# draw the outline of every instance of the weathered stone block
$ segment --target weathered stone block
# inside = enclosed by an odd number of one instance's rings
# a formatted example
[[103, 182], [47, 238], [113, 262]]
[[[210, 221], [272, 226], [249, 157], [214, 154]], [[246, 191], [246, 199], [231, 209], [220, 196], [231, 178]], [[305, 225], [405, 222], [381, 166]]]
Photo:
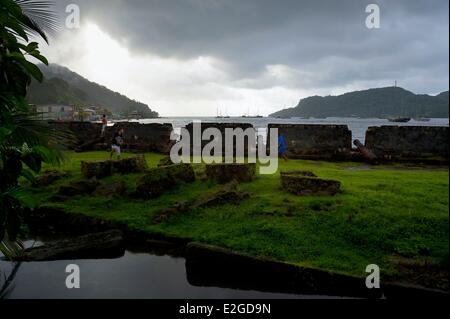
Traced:
[[365, 144], [366, 148], [370, 149], [376, 156], [382, 159], [389, 160], [419, 161], [423, 160], [447, 162], [449, 158], [449, 127], [430, 127], [416, 126], [382, 126], [380, 127], [369, 127], [366, 133]]
[[139, 154], [139, 155], [133, 157], [121, 159], [116, 161], [112, 161], [112, 166], [113, 172], [120, 173], [118, 174], [123, 174], [138, 173], [143, 172], [148, 168], [147, 163], [143, 154]]
[[169, 174], [167, 170], [156, 168], [150, 170], [147, 174], [141, 177], [137, 184], [136, 190], [134, 194], [135, 197], [146, 199], [155, 198], [161, 195], [168, 190], [175, 188], [176, 183], [175, 179]]
[[169, 175], [171, 175], [174, 180], [178, 182], [183, 182], [190, 183], [195, 181], [195, 173], [193, 169], [192, 165], [186, 163], [183, 163], [179, 164], [175, 164], [166, 166], [162, 166], [158, 168], [167, 171]]
[[341, 183], [338, 181], [321, 179], [311, 172], [303, 171], [290, 171], [288, 172], [281, 172], [281, 182], [282, 188], [291, 193], [298, 195], [334, 195], [340, 191]]
[[206, 164], [206, 174], [209, 179], [217, 181], [219, 183], [225, 183], [233, 181], [231, 180], [236, 180], [239, 182], [248, 182], [252, 181], [255, 176], [256, 168], [256, 164], [252, 163], [220, 163], [216, 164]]
[[96, 178], [91, 178], [93, 179], [88, 180], [73, 182], [67, 185], [64, 185], [60, 186], [59, 190], [58, 195], [63, 196], [73, 196], [85, 194], [91, 194], [95, 190], [99, 183], [98, 182]]
[[352, 147], [352, 134], [346, 125], [326, 125], [304, 124], [268, 124], [268, 137], [271, 129], [278, 128], [278, 136], [283, 135], [286, 141], [287, 153], [288, 157], [292, 158], [315, 159], [349, 159]]
[[291, 170], [293, 171], [284, 171], [280, 172], [280, 175], [283, 176], [295, 176], [312, 177], [318, 177], [313, 172], [307, 171], [295, 170]]
[[45, 187], [50, 185], [59, 180], [68, 176], [68, 173], [55, 170], [48, 170], [44, 172], [44, 174], [36, 178], [35, 182], [33, 186]]
[[135, 173], [139, 173], [144, 172], [147, 168], [147, 164], [144, 156], [145, 155], [141, 154], [136, 156], [122, 159], [114, 161], [109, 160], [105, 161], [89, 162], [81, 161], [81, 172], [86, 178], [90, 178], [94, 177], [99, 178], [110, 176], [114, 173], [125, 174]]
[[118, 182], [114, 182], [106, 184], [99, 185], [96, 189], [94, 193], [94, 195], [99, 196], [103, 196], [107, 197], [118, 196], [122, 195], [125, 191], [125, 183], [122, 181], [116, 181]]
[[163, 166], [158, 168], [150, 169], [147, 174], [142, 177], [137, 184], [136, 190], [133, 196], [140, 198], [154, 198], [159, 196], [168, 190], [172, 189], [177, 186], [178, 183], [183, 182], [189, 183], [195, 181], [195, 174], [191, 165], [189, 164], [176, 164], [168, 166]]
[[122, 127], [124, 130], [124, 148], [132, 151], [149, 152], [156, 152], [166, 154], [170, 153], [170, 149], [174, 142], [169, 138], [173, 129], [171, 124], [163, 124], [155, 123], [143, 124], [135, 122], [120, 122], [111, 127], [108, 127], [106, 134], [106, 139], [107, 141], [111, 140], [114, 133]]
[[83, 176], [89, 179], [90, 178], [94, 177], [99, 178], [107, 177], [112, 175], [112, 161], [104, 161], [90, 162], [82, 161], [81, 164], [81, 171]]
[[238, 183], [235, 179], [233, 181], [224, 185], [218, 191], [208, 195], [206, 197], [199, 200], [192, 206], [197, 207], [207, 207], [226, 204], [239, 204], [243, 200], [249, 197], [249, 194], [238, 190]]
[[[225, 138], [227, 129], [233, 129], [231, 130], [241, 129], [245, 132], [249, 128], [254, 128], [250, 123], [221, 123], [201, 122], [201, 134], [202, 136], [204, 131], [210, 128], [218, 129], [221, 133], [222, 139], [221, 143], [222, 145], [222, 154], [225, 154]], [[249, 138], [245, 135], [243, 140], [244, 144], [244, 156], [247, 156], [249, 149], [254, 148], [256, 149], [256, 143], [251, 144]], [[194, 140], [193, 128], [194, 123], [190, 123], [186, 126], [186, 130], [189, 132], [190, 136], [191, 154], [193, 154]], [[209, 139], [201, 140], [195, 142], [199, 142], [201, 150], [214, 139], [211, 136]], [[236, 149], [237, 139], [233, 137], [233, 156], [236, 156]], [[253, 136], [256, 133], [253, 129]]]
[[50, 122], [51, 125], [70, 130], [75, 135], [77, 142], [72, 146], [80, 151], [107, 149], [114, 133], [120, 128], [124, 128], [124, 143], [123, 148], [132, 151], [160, 152], [165, 154], [169, 153], [170, 149], [174, 142], [170, 138], [172, 128], [172, 124], [161, 124], [155, 123], [143, 124], [135, 122], [121, 122], [107, 128], [104, 138], [101, 138], [101, 124], [97, 123], [71, 121], [69, 122]]
[[73, 238], [47, 242], [42, 246], [26, 249], [22, 255], [15, 257], [15, 260], [20, 261], [46, 261], [70, 259], [110, 258], [120, 257], [124, 254], [123, 235], [121, 231], [117, 230], [111, 230], [106, 232], [89, 234]]

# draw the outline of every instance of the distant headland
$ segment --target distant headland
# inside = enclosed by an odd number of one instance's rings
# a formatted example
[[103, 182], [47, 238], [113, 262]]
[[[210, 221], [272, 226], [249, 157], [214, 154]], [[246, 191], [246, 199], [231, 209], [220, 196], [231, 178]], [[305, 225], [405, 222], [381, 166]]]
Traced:
[[424, 117], [429, 118], [448, 118], [449, 114], [449, 92], [446, 91], [434, 96], [422, 94], [415, 94], [400, 87], [385, 87], [351, 92], [336, 96], [314, 96], [301, 99], [297, 106], [281, 110], [270, 115], [272, 117], [313, 117], [317, 118], [334, 117], [351, 117], [374, 118], [407, 117], [418, 118]]

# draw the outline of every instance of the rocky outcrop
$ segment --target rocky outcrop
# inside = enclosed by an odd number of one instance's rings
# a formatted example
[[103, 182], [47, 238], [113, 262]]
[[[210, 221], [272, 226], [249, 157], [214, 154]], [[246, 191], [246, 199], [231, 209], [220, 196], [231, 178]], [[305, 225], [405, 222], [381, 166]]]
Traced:
[[216, 164], [206, 164], [206, 174], [210, 180], [213, 180], [219, 183], [227, 183], [235, 180], [239, 182], [249, 182], [253, 180], [255, 176], [256, 170], [256, 164], [252, 163], [220, 163]]
[[335, 125], [291, 124], [268, 124], [268, 137], [271, 129], [278, 128], [278, 136], [284, 136], [286, 143], [288, 158], [313, 159], [328, 159], [337, 160], [350, 158], [352, 146], [352, 134], [346, 125]]
[[365, 147], [371, 150], [378, 158], [390, 161], [414, 161], [437, 162], [448, 163], [449, 157], [449, 127], [440, 127], [404, 126], [382, 126], [380, 127], [369, 127], [366, 132], [365, 143]]
[[296, 195], [334, 195], [340, 192], [340, 188], [341, 184], [339, 181], [329, 180], [319, 178], [311, 172], [305, 171], [289, 171], [287, 172], [281, 172], [281, 185], [283, 189], [287, 191]]
[[104, 232], [89, 234], [77, 237], [47, 242], [42, 246], [26, 249], [22, 255], [15, 257], [15, 261], [41, 261], [64, 260], [85, 259], [116, 258], [122, 256], [124, 252], [123, 236], [121, 231], [117, 230], [112, 230]]

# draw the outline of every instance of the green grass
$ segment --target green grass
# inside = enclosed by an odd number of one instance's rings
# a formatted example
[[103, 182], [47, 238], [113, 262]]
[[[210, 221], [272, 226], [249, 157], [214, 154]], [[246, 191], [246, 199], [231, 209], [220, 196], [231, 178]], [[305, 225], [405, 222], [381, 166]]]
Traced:
[[[199, 198], [219, 188], [214, 183], [201, 181], [181, 186], [154, 200], [136, 200], [125, 197], [113, 199], [90, 196], [80, 196], [63, 203], [51, 203], [47, 200], [66, 180], [60, 181], [49, 187], [41, 189], [27, 188], [39, 203], [63, 208], [68, 211], [127, 223], [132, 228], [173, 236], [188, 237], [198, 241], [213, 244], [258, 256], [264, 256], [291, 263], [360, 276], [364, 275], [366, 266], [373, 263], [380, 266], [384, 274], [395, 275], [397, 271], [390, 261], [391, 256], [398, 255], [422, 260], [419, 251], [428, 250], [431, 258], [440, 261], [448, 260], [449, 240], [448, 206], [449, 184], [448, 169], [414, 169], [395, 166], [370, 167], [356, 163], [336, 163], [317, 161], [291, 160], [286, 163], [280, 161], [280, 169], [299, 169], [312, 171], [320, 177], [341, 180], [343, 193], [335, 196], [314, 196], [300, 197], [283, 192], [280, 187], [279, 174], [258, 176], [254, 182], [241, 184], [240, 188], [252, 195], [238, 206], [229, 204], [205, 209], [195, 209], [156, 225], [152, 224], [152, 219], [158, 211], [174, 202]], [[109, 155], [105, 152], [71, 153], [67, 154], [70, 160], [58, 169], [70, 171], [72, 180], [81, 179], [80, 160], [105, 160]], [[125, 180], [129, 191], [133, 190], [138, 174], [104, 178], [102, 182], [118, 179]], [[148, 165], [154, 167], [162, 156], [155, 154], [146, 154]], [[195, 165], [195, 171], [200, 172], [204, 169], [202, 165]]]

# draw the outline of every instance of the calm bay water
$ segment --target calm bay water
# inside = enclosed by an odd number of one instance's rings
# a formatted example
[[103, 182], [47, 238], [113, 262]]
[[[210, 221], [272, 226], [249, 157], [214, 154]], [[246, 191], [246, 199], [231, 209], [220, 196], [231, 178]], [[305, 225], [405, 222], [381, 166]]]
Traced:
[[[185, 259], [181, 257], [174, 257], [167, 255], [156, 255], [152, 253], [126, 251], [122, 257], [111, 259], [62, 260], [56, 261], [11, 263], [0, 258], [0, 298], [11, 299], [92, 299], [118, 298], [123, 299], [179, 299], [196, 298], [207, 299], [211, 298], [232, 299], [257, 299], [326, 298], [330, 297], [279, 293], [275, 293], [252, 290], [243, 290], [217, 287], [195, 286], [189, 283], [186, 266]], [[80, 269], [80, 289], [67, 289], [65, 282], [68, 275], [65, 271], [68, 264], [77, 264]], [[2, 288], [8, 278], [11, 279], [7, 289], [1, 293]], [[33, 241], [27, 241], [26, 246], [30, 246]]]
[[172, 125], [177, 133], [181, 127], [183, 127], [195, 120], [199, 120], [203, 122], [234, 123], [250, 123], [257, 129], [258, 135], [262, 135], [265, 140], [268, 124], [330, 124], [347, 125], [352, 132], [353, 140], [358, 139], [363, 143], [365, 139], [365, 133], [368, 127], [375, 126], [391, 125], [404, 126], [449, 126], [449, 118], [433, 118], [426, 122], [413, 120], [406, 123], [400, 123], [390, 122], [386, 119], [335, 118], [333, 117], [322, 119], [314, 119], [292, 118], [288, 119], [268, 118], [250, 118], [234, 117], [226, 118], [204, 117], [167, 117], [169, 118], [147, 119], [139, 120], [140, 123], [168, 123]]

